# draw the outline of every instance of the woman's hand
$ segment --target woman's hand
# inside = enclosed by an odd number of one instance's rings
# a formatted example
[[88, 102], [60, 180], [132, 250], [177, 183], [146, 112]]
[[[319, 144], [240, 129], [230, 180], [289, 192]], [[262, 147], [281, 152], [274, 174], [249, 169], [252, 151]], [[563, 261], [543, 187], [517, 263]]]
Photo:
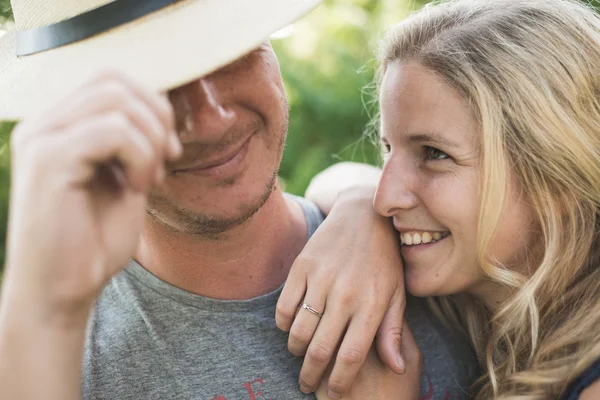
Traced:
[[[418, 400], [420, 396], [420, 386], [422, 362], [422, 356], [406, 323], [403, 328], [402, 343], [403, 354], [406, 364], [406, 373], [402, 375], [395, 374], [382, 364], [373, 350], [369, 352], [367, 360], [359, 372], [349, 392], [340, 399], [345, 400]], [[317, 400], [329, 400], [326, 378], [325, 378], [316, 393]]]
[[[315, 392], [338, 345], [339, 349], [329, 381], [329, 392], [333, 399], [348, 392], [369, 352], [377, 333], [377, 348], [382, 359], [395, 373], [403, 373], [405, 366], [400, 353], [401, 328], [405, 302], [403, 273], [397, 237], [390, 221], [377, 215], [372, 207], [373, 187], [349, 189], [340, 195], [330, 214], [308, 243], [293, 265], [277, 307], [276, 323], [279, 328], [290, 333], [288, 345], [290, 351], [297, 356], [306, 355], [299, 379], [302, 392]], [[321, 318], [305, 309], [299, 307], [304, 303], [323, 314]]]

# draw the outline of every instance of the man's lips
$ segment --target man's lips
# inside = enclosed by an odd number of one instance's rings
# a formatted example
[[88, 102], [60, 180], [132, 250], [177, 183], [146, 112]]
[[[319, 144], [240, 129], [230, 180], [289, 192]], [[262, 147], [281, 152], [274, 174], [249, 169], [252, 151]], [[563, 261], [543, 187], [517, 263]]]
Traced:
[[200, 163], [194, 164], [190, 166], [173, 168], [172, 172], [174, 173], [190, 171], [199, 171], [217, 167], [221, 165], [225, 164], [234, 158], [244, 147], [253, 135], [250, 135], [247, 139], [233, 149], [229, 151], [225, 154]]

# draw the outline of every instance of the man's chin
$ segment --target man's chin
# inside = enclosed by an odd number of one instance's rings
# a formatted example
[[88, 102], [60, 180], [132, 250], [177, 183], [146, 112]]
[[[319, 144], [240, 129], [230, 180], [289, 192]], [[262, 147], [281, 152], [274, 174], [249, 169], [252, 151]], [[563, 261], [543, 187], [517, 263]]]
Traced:
[[246, 210], [241, 214], [230, 216], [226, 216], [210, 215], [194, 213], [178, 213], [177, 218], [178, 225], [180, 225], [186, 233], [213, 239], [217, 239], [224, 238], [224, 234], [247, 223], [256, 213], [261, 207], [255, 207]]
[[[171, 229], [189, 234], [215, 239], [223, 238], [225, 233], [245, 224], [265, 205], [274, 189], [276, 181], [276, 174], [269, 182], [262, 193], [251, 200], [246, 199], [244, 203], [232, 204], [228, 208], [227, 203], [233, 199], [215, 199], [215, 204], [210, 204], [195, 210], [190, 207], [183, 207], [167, 197], [153, 192], [149, 197], [149, 205], [147, 211], [152, 218]], [[215, 206], [215, 211], [208, 211]]]

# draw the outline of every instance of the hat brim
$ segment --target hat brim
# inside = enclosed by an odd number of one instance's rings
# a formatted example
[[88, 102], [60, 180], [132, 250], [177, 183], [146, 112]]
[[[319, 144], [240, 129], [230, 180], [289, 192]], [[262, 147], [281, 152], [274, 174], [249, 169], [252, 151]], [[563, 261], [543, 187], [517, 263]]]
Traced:
[[131, 76], [140, 83], [156, 90], [168, 90], [184, 84], [224, 66], [257, 47], [276, 31], [290, 24], [310, 11], [319, 4], [322, 0], [186, 0], [163, 9], [140, 19], [80, 42], [24, 57], [15, 57], [15, 31], [9, 31], [0, 38], [0, 120], [19, 120], [46, 107], [73, 90], [100, 69], [112, 68]]

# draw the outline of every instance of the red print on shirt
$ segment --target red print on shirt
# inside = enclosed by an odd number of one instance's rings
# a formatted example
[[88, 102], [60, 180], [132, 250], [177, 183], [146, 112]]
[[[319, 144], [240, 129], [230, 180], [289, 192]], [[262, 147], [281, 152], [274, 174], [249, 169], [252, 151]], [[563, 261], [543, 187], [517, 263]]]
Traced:
[[[274, 400], [271, 398], [267, 399], [264, 394], [260, 386], [264, 385], [264, 380], [259, 378], [254, 380], [255, 381], [246, 382], [241, 385], [247, 390], [248, 396], [248, 400], [262, 400], [260, 399], [269, 400]], [[227, 400], [226, 397], [221, 395], [222, 396], [217, 396], [210, 400]]]
[[[433, 385], [429, 376], [425, 375], [426, 378], [428, 383], [428, 390], [426, 394], [420, 399], [422, 400], [429, 400], [433, 399], [434, 392]], [[449, 392], [445, 390], [445, 393], [444, 400], [451, 400], [451, 396]]]
[[[259, 378], [252, 381], [243, 383], [242, 385], [246, 390], [248, 394], [248, 400], [274, 400], [271, 398], [266, 398], [263, 391], [262, 392], [261, 386], [264, 386], [264, 380]], [[434, 390], [433, 385], [430, 378], [426, 375], [428, 386], [428, 390], [426, 394], [420, 400], [432, 400], [434, 395]], [[219, 395], [210, 400], [227, 400], [225, 396]], [[445, 390], [445, 395], [443, 400], [451, 400], [451, 396], [449, 392]]]
[[[260, 396], [261, 399], [265, 399], [262, 389], [258, 388], [258, 390], [255, 394], [253, 385], [257, 384], [264, 385], [264, 381], [261, 379], [257, 379], [251, 382], [247, 382], [243, 384], [247, 391], [249, 396], [249, 400], [256, 400], [259, 398], [255, 396]], [[270, 400], [274, 400], [272, 399], [267, 399]]]

